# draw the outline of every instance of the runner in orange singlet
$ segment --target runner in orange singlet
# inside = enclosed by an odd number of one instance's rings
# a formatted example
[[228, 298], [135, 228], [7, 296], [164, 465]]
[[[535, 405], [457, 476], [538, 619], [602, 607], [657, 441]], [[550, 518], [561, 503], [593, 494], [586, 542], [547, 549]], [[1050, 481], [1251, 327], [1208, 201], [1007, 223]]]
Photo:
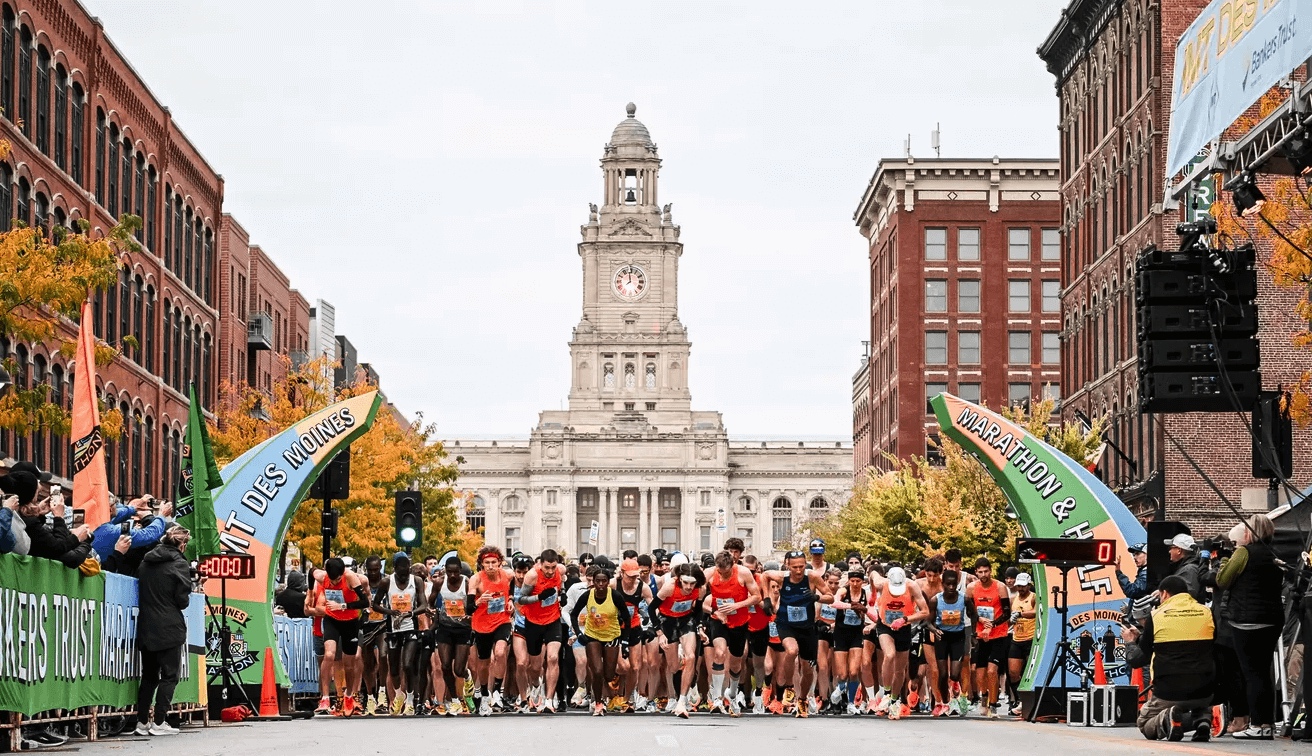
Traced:
[[993, 579], [991, 562], [985, 557], [980, 557], [975, 564], [976, 581], [966, 589], [966, 603], [976, 621], [976, 631], [974, 657], [976, 690], [981, 694], [980, 713], [989, 718], [996, 717], [995, 706], [998, 701], [999, 673], [1005, 666], [1010, 644], [1008, 636], [1010, 608], [1010, 596], [1005, 586]]
[[[541, 555], [536, 566], [528, 572], [516, 598], [525, 619], [524, 627], [519, 632], [525, 643], [528, 656], [528, 678], [530, 686], [527, 696], [528, 710], [539, 713], [545, 711], [556, 713], [556, 686], [559, 674], [559, 652], [563, 637], [561, 606], [562, 572], [559, 568], [560, 557], [554, 549], [546, 549]], [[546, 657], [544, 678], [544, 651]]]
[[479, 716], [490, 716], [493, 706], [500, 708], [503, 704], [501, 690], [506, 673], [507, 646], [511, 633], [512, 612], [510, 587], [513, 575], [503, 568], [503, 553], [495, 546], [484, 546], [478, 553], [479, 572], [471, 577], [468, 586], [469, 595], [474, 598], [474, 610], [470, 619], [476, 653], [475, 676], [480, 686], [481, 699]]
[[[723, 550], [716, 557], [715, 567], [708, 576], [709, 592], [704, 601], [703, 610], [710, 615], [709, 638], [712, 644], [711, 673], [709, 696], [712, 711], [721, 710], [736, 718], [742, 712], [736, 700], [749, 630], [750, 608], [760, 603], [760, 588], [750, 570], [737, 564], [731, 552]], [[726, 656], [728, 664], [728, 691], [725, 690]]]

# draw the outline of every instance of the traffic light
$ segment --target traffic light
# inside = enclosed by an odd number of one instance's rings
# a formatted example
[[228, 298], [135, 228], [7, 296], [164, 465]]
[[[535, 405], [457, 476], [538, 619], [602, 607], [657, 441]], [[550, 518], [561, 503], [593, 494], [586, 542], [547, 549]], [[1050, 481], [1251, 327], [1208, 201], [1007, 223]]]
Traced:
[[422, 545], [422, 516], [423, 512], [422, 497], [418, 491], [401, 491], [395, 493], [395, 541], [402, 548], [409, 549]]
[[336, 537], [338, 532], [338, 521], [339, 511], [335, 509], [325, 509], [321, 515], [321, 533], [326, 540]]
[[350, 498], [350, 449], [348, 445], [333, 457], [323, 469], [313, 483], [309, 492], [309, 498], [336, 500], [344, 500]]
[[1220, 412], [1252, 408], [1261, 389], [1260, 358], [1256, 301], [1257, 287], [1254, 247], [1250, 244], [1235, 249], [1211, 248], [1206, 237], [1217, 232], [1215, 220], [1209, 217], [1193, 223], [1178, 224], [1177, 233], [1182, 237], [1179, 251], [1165, 251], [1149, 245], [1136, 259], [1137, 334], [1140, 410], [1155, 413]]

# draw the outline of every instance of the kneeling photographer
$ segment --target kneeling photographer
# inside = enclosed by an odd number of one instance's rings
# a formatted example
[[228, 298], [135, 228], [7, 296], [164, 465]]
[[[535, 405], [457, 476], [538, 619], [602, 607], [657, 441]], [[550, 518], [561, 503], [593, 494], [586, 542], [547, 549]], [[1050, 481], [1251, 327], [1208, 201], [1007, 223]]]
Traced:
[[1207, 741], [1211, 733], [1211, 706], [1214, 684], [1213, 642], [1214, 626], [1210, 611], [1191, 596], [1186, 581], [1176, 574], [1162, 580], [1157, 591], [1161, 604], [1146, 618], [1142, 631], [1128, 624], [1122, 627], [1126, 661], [1131, 668], [1151, 667], [1154, 694], [1140, 711], [1136, 724], [1146, 738], [1154, 740], [1166, 739], [1178, 741], [1191, 732], [1193, 741]]

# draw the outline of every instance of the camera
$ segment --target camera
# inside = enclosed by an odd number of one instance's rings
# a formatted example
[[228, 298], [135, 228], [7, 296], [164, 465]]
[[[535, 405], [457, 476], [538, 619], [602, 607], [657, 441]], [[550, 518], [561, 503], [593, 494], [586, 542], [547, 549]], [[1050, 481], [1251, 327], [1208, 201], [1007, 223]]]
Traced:
[[1234, 546], [1224, 537], [1217, 536], [1205, 539], [1199, 544], [1199, 556], [1201, 561], [1206, 562], [1212, 559], [1229, 557], [1234, 553]]
[[1210, 216], [1204, 216], [1197, 221], [1177, 224], [1175, 231], [1180, 237], [1193, 236], [1208, 235], [1217, 233], [1218, 227], [1216, 219]]
[[132, 524], [131, 520], [127, 520], [119, 524], [120, 535], [130, 535], [132, 528]]
[[1155, 608], [1160, 605], [1160, 600], [1156, 593], [1151, 593], [1138, 599], [1126, 602], [1121, 609], [1121, 624], [1133, 627], [1142, 631], [1143, 623]]

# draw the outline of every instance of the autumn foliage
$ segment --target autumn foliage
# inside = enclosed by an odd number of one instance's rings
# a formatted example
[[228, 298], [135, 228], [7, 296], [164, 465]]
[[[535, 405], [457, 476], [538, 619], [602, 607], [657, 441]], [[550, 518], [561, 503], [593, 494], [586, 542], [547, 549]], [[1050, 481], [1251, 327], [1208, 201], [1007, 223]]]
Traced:
[[[422, 417], [409, 424], [400, 423], [388, 406], [381, 407], [371, 428], [351, 445], [351, 498], [332, 504], [340, 513], [338, 535], [333, 542], [333, 552], [361, 559], [373, 554], [388, 557], [399, 548], [394, 539], [394, 491], [413, 489], [421, 492], [424, 503], [423, 553], [440, 554], [455, 548], [470, 565], [482, 543], [481, 534], [469, 532], [452, 507], [457, 493], [451, 488], [459, 472], [439, 442], [432, 439], [433, 426], [422, 424]], [[371, 391], [374, 387], [362, 381], [335, 392], [331, 381], [331, 362], [322, 358], [289, 370], [285, 378], [275, 382], [268, 394], [245, 384], [223, 383], [215, 412], [217, 421], [210, 430], [215, 453], [221, 465], [307, 416], [339, 400]], [[321, 501], [307, 498], [300, 504], [292, 519], [286, 540], [297, 545], [306, 556], [317, 563], [322, 547], [320, 528]]]
[[[955, 547], [962, 551], [968, 562], [981, 555], [1004, 560], [1012, 557], [1020, 526], [1008, 516], [1005, 495], [985, 469], [960, 446], [945, 438], [941, 444], [944, 465], [931, 464], [926, 457], [914, 456], [906, 460], [888, 456], [892, 469], [884, 473], [870, 469], [846, 506], [810, 527], [812, 534], [825, 539], [828, 548], [838, 555], [853, 551], [887, 560], [914, 561]], [[1020, 408], [1006, 408], [1000, 413], [1077, 461], [1089, 458], [1101, 445], [1102, 420], [1087, 431], [1075, 424], [1051, 425], [1055, 402], [1045, 398], [1028, 413]]]

